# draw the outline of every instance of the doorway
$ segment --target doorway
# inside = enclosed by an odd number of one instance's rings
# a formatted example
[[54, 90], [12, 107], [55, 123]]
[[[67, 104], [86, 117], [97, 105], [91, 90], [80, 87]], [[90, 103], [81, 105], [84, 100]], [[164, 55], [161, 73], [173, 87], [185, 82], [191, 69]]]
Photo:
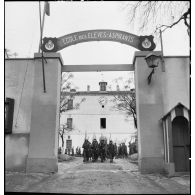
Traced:
[[188, 124], [188, 120], [182, 116], [177, 116], [172, 122], [172, 127], [173, 145], [173, 158], [175, 165], [175, 171], [178, 172], [186, 172], [190, 171], [190, 160], [189, 162], [190, 154], [190, 132]]

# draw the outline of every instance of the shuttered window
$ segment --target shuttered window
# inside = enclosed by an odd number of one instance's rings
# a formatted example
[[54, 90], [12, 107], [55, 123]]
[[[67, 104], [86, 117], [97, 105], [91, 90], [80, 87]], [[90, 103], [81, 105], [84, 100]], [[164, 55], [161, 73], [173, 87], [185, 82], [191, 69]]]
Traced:
[[67, 118], [67, 128], [72, 129], [72, 118]]
[[13, 119], [14, 109], [14, 99], [10, 98], [6, 98], [5, 105], [5, 134], [11, 134], [12, 132]]

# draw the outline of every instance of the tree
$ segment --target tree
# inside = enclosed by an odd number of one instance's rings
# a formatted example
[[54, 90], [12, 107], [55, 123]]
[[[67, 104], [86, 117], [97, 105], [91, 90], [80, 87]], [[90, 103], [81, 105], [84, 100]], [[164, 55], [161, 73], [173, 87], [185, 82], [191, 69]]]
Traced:
[[59, 131], [59, 135], [62, 141], [62, 148], [64, 148], [64, 135], [68, 132], [73, 130], [73, 128], [68, 128], [67, 123], [66, 123], [61, 126], [60, 127]]
[[[60, 103], [60, 117], [61, 115], [61, 114], [69, 110], [78, 109], [79, 109], [81, 103], [85, 101], [85, 98], [83, 98], [78, 102], [71, 106], [69, 106], [70, 101], [68, 100], [74, 100], [75, 98], [75, 89], [71, 90], [72, 83], [71, 80], [73, 78], [73, 74], [69, 73], [63, 73], [62, 76], [61, 88]], [[59, 135], [62, 141], [62, 147], [64, 147], [64, 136], [66, 133], [74, 130], [74, 127], [72, 127], [70, 128], [66, 122], [65, 124], [61, 125], [59, 129]], [[68, 92], [69, 91], [71, 92]]]
[[133, 116], [134, 122], [135, 127], [137, 128], [137, 124], [136, 107], [135, 90], [136, 89], [132, 89], [130, 92], [126, 93], [123, 92], [118, 94], [113, 94], [113, 100], [112, 100], [115, 105], [114, 106], [115, 109], [118, 110], [126, 112], [127, 115], [129, 116]]
[[[123, 84], [125, 91], [119, 91], [119, 86], [118, 88], [118, 92], [113, 92], [113, 99], [111, 100], [114, 104], [113, 108], [116, 110], [122, 111], [126, 113], [128, 117], [129, 116], [133, 116], [134, 122], [135, 127], [137, 128], [137, 122], [136, 107], [136, 103], [135, 90], [134, 88], [130, 88], [130, 83], [133, 81], [130, 79], [124, 83], [123, 81]], [[118, 81], [121, 80], [122, 80], [122, 78], [118, 78], [114, 81], [118, 84]], [[111, 89], [111, 86], [108, 87]]]
[[[70, 100], [74, 100], [75, 98], [75, 93], [76, 89], [71, 89], [71, 84], [72, 86], [71, 80], [73, 77], [74, 76], [70, 73], [64, 73], [62, 76], [61, 90], [60, 101], [60, 114], [63, 114], [61, 113], [68, 111], [66, 110], [70, 110], [69, 105], [68, 107], [69, 101]], [[85, 101], [85, 98], [82, 98], [80, 101], [80, 102], [75, 103], [73, 107], [70, 109], [79, 109], [80, 104], [84, 101]], [[66, 92], [70, 91], [70, 93], [68, 93]]]
[[171, 28], [183, 20], [185, 25], [186, 25], [188, 33], [189, 33], [190, 29], [190, 1], [136, 1], [132, 2], [123, 2], [122, 7], [127, 10], [128, 10], [128, 17], [130, 17], [130, 23], [136, 22], [137, 25], [138, 23], [138, 30], [141, 31], [147, 31], [148, 28], [151, 32], [155, 32], [157, 27], [158, 28], [162, 28], [162, 32], [166, 30], [167, 28]]

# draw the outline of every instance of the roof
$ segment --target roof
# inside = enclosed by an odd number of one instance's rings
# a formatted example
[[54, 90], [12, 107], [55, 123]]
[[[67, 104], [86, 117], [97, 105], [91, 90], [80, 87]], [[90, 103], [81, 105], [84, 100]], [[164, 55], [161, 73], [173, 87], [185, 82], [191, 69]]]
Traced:
[[93, 96], [98, 95], [117, 95], [122, 94], [120, 95], [125, 94], [129, 94], [133, 92], [131, 91], [79, 91], [77, 92], [62, 92], [66, 95], [70, 95], [79, 96], [83, 95], [88, 96], [93, 95], [91, 96], [95, 95]]
[[180, 102], [179, 103], [175, 105], [172, 109], [169, 109], [171, 110], [167, 112], [162, 118], [163, 119], [167, 117], [176, 107], [181, 106], [188, 110], [189, 112], [189, 108], [188, 108]]

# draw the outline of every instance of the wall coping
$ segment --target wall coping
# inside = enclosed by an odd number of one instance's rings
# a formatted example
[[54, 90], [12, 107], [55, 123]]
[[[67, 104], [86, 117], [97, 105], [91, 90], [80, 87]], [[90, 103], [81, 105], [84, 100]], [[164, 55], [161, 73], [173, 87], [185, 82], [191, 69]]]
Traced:
[[[133, 59], [133, 67], [135, 65], [135, 61], [137, 57], [146, 57], [149, 53], [153, 53], [157, 55], [162, 55], [162, 51], [135, 51]], [[166, 55], [163, 56], [164, 60], [166, 58], [190, 58], [190, 56], [174, 56], [176, 55], [172, 56], [173, 55], [167, 56], [168, 55], [164, 56]]]
[[[47, 58], [45, 59], [50, 58], [58, 58], [61, 64], [62, 67], [64, 63], [62, 57], [60, 53], [51, 52], [49, 53], [45, 53], [43, 54], [44, 58]], [[42, 54], [40, 53], [34, 53], [34, 59], [39, 58], [43, 57], [42, 56]]]
[[85, 91], [69, 92], [61, 92], [65, 95], [69, 95], [78, 96], [86, 95], [87, 96], [91, 96], [96, 95], [94, 96], [98, 95], [96, 96], [101, 95], [110, 95], [108, 96], [117, 95], [123, 95], [125, 94], [130, 95], [132, 93], [129, 89], [129, 91]]

